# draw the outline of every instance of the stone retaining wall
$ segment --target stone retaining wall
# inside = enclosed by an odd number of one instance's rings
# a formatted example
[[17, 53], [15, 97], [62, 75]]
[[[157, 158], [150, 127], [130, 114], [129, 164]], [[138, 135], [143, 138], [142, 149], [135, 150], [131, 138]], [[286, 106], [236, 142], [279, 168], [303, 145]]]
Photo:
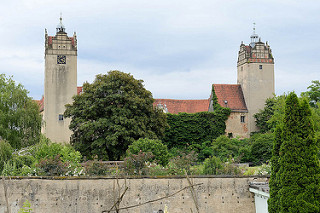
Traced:
[[[152, 200], [167, 196], [178, 191], [183, 188], [189, 186], [187, 179], [182, 177], [166, 178], [137, 178], [133, 179], [97, 178], [72, 178], [66, 179], [58, 177], [56, 178], [14, 178], [10, 180], [6, 179], [5, 183], [8, 187], [8, 197], [12, 213], [16, 213], [25, 200], [29, 200], [34, 213], [58, 213], [62, 212], [79, 213], [100, 213], [110, 209], [119, 195], [118, 184], [122, 188], [120, 195], [127, 185], [128, 188], [119, 207], [124, 207], [143, 203]], [[201, 213], [255, 213], [254, 198], [254, 194], [249, 191], [249, 182], [255, 181], [266, 181], [268, 177], [194, 177], [189, 179], [195, 184], [201, 184], [194, 187], [196, 200], [199, 204], [199, 209]], [[189, 188], [168, 198], [144, 205], [133, 208], [120, 211], [122, 213], [134, 212], [145, 213], [154, 213], [167, 207], [169, 213], [181, 213], [196, 212], [195, 203]], [[0, 213], [6, 213], [6, 202], [5, 200], [3, 182], [0, 180]]]

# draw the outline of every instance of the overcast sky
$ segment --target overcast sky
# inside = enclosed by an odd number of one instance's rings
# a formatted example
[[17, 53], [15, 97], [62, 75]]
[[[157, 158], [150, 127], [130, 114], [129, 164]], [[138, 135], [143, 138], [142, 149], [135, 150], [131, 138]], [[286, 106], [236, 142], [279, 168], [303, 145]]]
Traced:
[[132, 74], [135, 78], [144, 80], [146, 88], [153, 93], [154, 98], [195, 99], [205, 99], [210, 97], [211, 83], [236, 83], [237, 73], [236, 65], [238, 52], [241, 41], [248, 45], [254, 21], [256, 25], [256, 32], [261, 38], [263, 42], [267, 41], [272, 48], [275, 64], [276, 95], [291, 91], [301, 92], [306, 91], [312, 80], [318, 80], [320, 68], [320, 1], [298, 0], [218, 0], [72, 0], [11, 0], [1, 2], [0, 25], [0, 72], [12, 76], [14, 80], [24, 85], [33, 99], [40, 99], [44, 91], [44, 29], [47, 28], [49, 35], [55, 35], [55, 28], [59, 22], [60, 12], [62, 12], [63, 22], [70, 37], [76, 30], [78, 41], [78, 85], [81, 86], [85, 81], [92, 82], [97, 74], [106, 73], [110, 70], [118, 70]]

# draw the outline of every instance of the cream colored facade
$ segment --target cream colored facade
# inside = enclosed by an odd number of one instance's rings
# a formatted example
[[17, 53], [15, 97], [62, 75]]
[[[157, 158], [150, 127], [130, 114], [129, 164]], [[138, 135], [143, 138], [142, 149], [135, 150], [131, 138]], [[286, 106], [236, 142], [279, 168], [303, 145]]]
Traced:
[[64, 27], [61, 22], [61, 17], [60, 19], [60, 23], [57, 28], [56, 36], [48, 36], [47, 31], [45, 34], [45, 67], [44, 110], [43, 114], [44, 120], [44, 128], [43, 126], [44, 133], [48, 138], [54, 142], [70, 142], [71, 130], [70, 131], [69, 126], [71, 119], [67, 119], [63, 116], [66, 104], [72, 103], [72, 97], [77, 94], [77, 41], [75, 33], [72, 37], [68, 37]]
[[[250, 136], [250, 132], [248, 130], [248, 113], [246, 112], [240, 112], [232, 111], [229, 116], [227, 121], [226, 122], [226, 129], [225, 131], [227, 136], [232, 137], [247, 138]], [[244, 117], [243, 121], [241, 121], [241, 117], [243, 116]]]
[[[238, 59], [237, 68], [237, 83], [241, 85], [246, 104], [248, 111], [248, 133], [254, 132], [258, 130], [256, 126], [254, 115], [259, 112], [259, 110], [264, 108], [265, 102], [267, 98], [273, 97], [275, 92], [274, 77], [274, 62], [269, 45], [262, 42], [260, 40], [257, 42], [253, 40], [251, 44], [247, 46], [241, 43]], [[254, 34], [251, 38], [253, 38]]]

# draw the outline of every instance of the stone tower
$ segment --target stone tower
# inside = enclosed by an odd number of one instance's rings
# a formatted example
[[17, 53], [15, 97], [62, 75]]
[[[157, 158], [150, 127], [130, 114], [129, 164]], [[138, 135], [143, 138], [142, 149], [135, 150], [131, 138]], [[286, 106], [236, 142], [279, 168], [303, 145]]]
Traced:
[[63, 115], [65, 109], [65, 105], [72, 102], [72, 97], [77, 94], [77, 40], [75, 32], [73, 37], [69, 37], [65, 31], [65, 27], [62, 23], [62, 19], [60, 16], [60, 22], [56, 29], [56, 36], [48, 36], [46, 29], [45, 32], [45, 61], [44, 106], [44, 132], [46, 136], [54, 142], [65, 142], [69, 143], [71, 134], [72, 132], [69, 130], [70, 118], [66, 119]]
[[255, 113], [259, 112], [259, 110], [264, 108], [265, 102], [267, 98], [272, 97], [275, 91], [274, 86], [274, 61], [270, 47], [267, 42], [265, 43], [261, 42], [261, 40], [255, 32], [255, 27], [253, 33], [251, 37], [251, 41], [250, 45], [246, 45], [241, 43], [238, 57], [237, 68], [237, 83], [241, 85], [245, 100], [248, 110], [248, 129], [249, 133], [253, 132], [258, 130], [255, 124], [255, 120], [253, 116]]

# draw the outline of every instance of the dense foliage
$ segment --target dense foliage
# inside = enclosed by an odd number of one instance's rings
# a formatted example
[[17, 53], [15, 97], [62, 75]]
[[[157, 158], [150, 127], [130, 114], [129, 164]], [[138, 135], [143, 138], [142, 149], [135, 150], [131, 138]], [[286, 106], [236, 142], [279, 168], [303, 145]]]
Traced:
[[230, 114], [231, 110], [228, 108], [221, 107], [218, 103], [217, 97], [214, 90], [214, 88], [212, 85], [212, 94], [211, 101], [213, 112], [184, 113], [174, 114], [168, 114], [167, 119], [169, 126], [165, 132], [165, 136], [163, 139], [163, 143], [167, 145], [169, 149], [173, 149], [188, 151], [186, 152], [194, 151], [199, 154], [200, 160], [202, 161], [206, 158], [212, 155], [212, 151], [208, 147], [212, 140], [224, 134], [226, 126], [225, 122]]
[[310, 117], [311, 111], [306, 100], [300, 101], [295, 93], [290, 93], [286, 99], [285, 106], [285, 112], [283, 122], [276, 128], [276, 137], [273, 150], [272, 163], [272, 175], [270, 181], [270, 198], [268, 202], [269, 213], [300, 212], [320, 212], [320, 171], [319, 158], [317, 157], [318, 149], [314, 134], [313, 123]]
[[225, 122], [228, 117], [230, 110], [226, 108], [222, 110], [213, 112], [201, 112], [192, 114], [186, 113], [172, 114], [168, 114], [167, 121], [170, 127], [166, 129], [165, 134], [163, 141], [169, 148], [175, 147], [184, 150], [193, 150], [198, 148], [203, 143], [207, 141], [211, 141], [221, 135], [225, 133]]
[[31, 99], [28, 95], [28, 91], [20, 84], [17, 85], [10, 77], [6, 77], [4, 74], [0, 74], [0, 135], [1, 139], [8, 141], [13, 148], [17, 149], [31, 145], [36, 143], [39, 141], [41, 129], [41, 123], [42, 119], [40, 114], [39, 107], [36, 102]]
[[139, 140], [133, 142], [129, 147], [127, 151], [128, 153], [127, 152], [128, 155], [133, 154], [137, 155], [140, 151], [145, 153], [149, 152], [153, 154], [153, 158], [148, 161], [152, 162], [156, 162], [164, 166], [168, 164], [169, 158], [169, 153], [166, 145], [165, 145], [160, 141], [162, 140], [144, 139], [140, 138]]
[[254, 116], [256, 120], [256, 125], [259, 129], [259, 133], [273, 132], [282, 119], [284, 114], [284, 108], [286, 95], [282, 95], [280, 96], [275, 96], [266, 100], [265, 107], [257, 113]]
[[84, 83], [83, 88], [83, 93], [73, 98], [74, 100], [73, 104], [67, 106], [65, 115], [72, 118], [70, 128], [73, 132], [71, 142], [76, 149], [89, 159], [97, 155], [99, 159], [108, 160], [120, 160], [124, 155], [129, 145], [140, 138], [160, 139], [163, 136], [166, 125], [166, 116], [161, 110], [153, 109], [153, 104], [154, 100], [150, 91], [146, 90], [143, 85], [143, 81], [134, 79], [132, 75], [117, 71], [111, 71], [106, 75], [97, 75], [95, 80], [92, 84], [88, 83]]
[[13, 152], [11, 158], [3, 164], [4, 166], [2, 173], [4, 175], [16, 175], [20, 176], [33, 175], [44, 175], [48, 176], [55, 175], [75, 175], [79, 173], [81, 169], [80, 166], [80, 162], [82, 157], [80, 153], [74, 150], [74, 148], [70, 145], [65, 145], [56, 143], [52, 143], [48, 140], [42, 136], [40, 143], [18, 150]]
[[319, 103], [320, 101], [320, 81], [318, 80], [313, 80], [311, 85], [308, 87], [309, 91], [302, 93], [303, 96], [307, 96], [310, 100], [309, 102], [312, 107], [317, 107], [317, 103]]
[[4, 163], [10, 160], [11, 159], [13, 150], [10, 144], [7, 142], [3, 140], [0, 140], [0, 175], [1, 173], [2, 172]]
[[251, 162], [255, 163], [253, 164], [256, 165], [261, 165], [262, 163], [266, 163], [271, 159], [272, 155], [272, 151], [274, 138], [274, 134], [272, 133], [266, 133], [264, 134], [256, 134], [252, 136], [249, 140], [251, 145], [251, 154], [250, 152], [251, 158]]

